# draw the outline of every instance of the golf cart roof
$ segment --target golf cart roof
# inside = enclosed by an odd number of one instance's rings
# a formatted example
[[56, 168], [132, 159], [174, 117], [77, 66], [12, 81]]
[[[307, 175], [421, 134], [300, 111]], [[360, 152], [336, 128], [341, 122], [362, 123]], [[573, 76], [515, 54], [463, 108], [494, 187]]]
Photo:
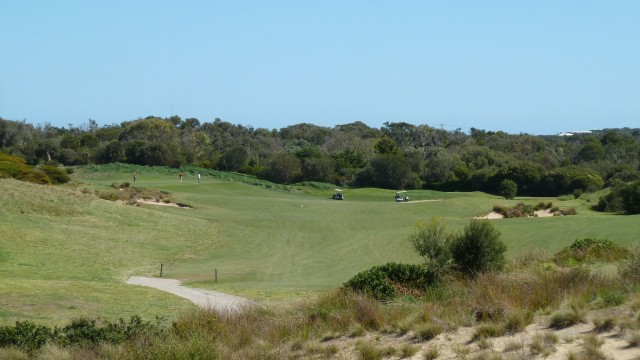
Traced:
[[407, 193], [407, 191], [397, 191], [398, 194], [403, 193]]
[[341, 192], [344, 190], [338, 189], [334, 189], [335, 192]]

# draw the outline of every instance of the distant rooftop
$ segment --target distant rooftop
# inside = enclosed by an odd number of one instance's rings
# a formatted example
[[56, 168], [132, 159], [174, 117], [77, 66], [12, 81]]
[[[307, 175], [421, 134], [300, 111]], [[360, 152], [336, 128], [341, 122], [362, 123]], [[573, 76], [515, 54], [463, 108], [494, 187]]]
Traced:
[[589, 130], [584, 130], [582, 131], [572, 131], [559, 133], [558, 136], [571, 136], [581, 134], [590, 134], [593, 132]]

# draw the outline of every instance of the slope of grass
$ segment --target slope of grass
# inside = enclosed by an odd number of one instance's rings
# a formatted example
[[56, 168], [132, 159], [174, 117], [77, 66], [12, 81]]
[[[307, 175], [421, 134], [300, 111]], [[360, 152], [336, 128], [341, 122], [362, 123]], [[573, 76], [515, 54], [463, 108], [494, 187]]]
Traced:
[[[474, 216], [487, 214], [495, 203], [511, 206], [520, 201], [531, 203], [546, 199], [518, 199], [511, 201], [480, 193], [445, 193], [423, 190], [410, 191], [411, 203], [397, 203], [392, 199], [396, 191], [377, 189], [345, 189], [345, 201], [331, 201], [332, 187], [314, 185], [272, 186], [267, 183], [251, 184], [252, 180], [238, 181], [244, 175], [205, 173], [200, 184], [188, 170], [182, 184], [178, 180], [179, 169], [117, 165], [77, 169], [73, 176], [76, 182], [64, 188], [32, 185], [12, 180], [0, 180], [0, 278], [3, 282], [0, 294], [3, 303], [0, 321], [9, 321], [27, 316], [53, 321], [91, 312], [98, 314], [154, 314], [190, 306], [181, 300], [149, 289], [139, 289], [122, 284], [129, 275], [156, 276], [162, 262], [167, 277], [179, 278], [191, 284], [258, 298], [288, 298], [314, 291], [335, 288], [359, 271], [388, 262], [419, 262], [420, 258], [412, 251], [407, 238], [417, 220], [437, 216], [442, 217], [452, 230], [461, 229]], [[584, 199], [559, 202], [560, 207], [577, 207], [578, 216], [495, 221], [512, 256], [535, 247], [554, 253], [580, 237], [606, 238], [625, 246], [637, 241], [637, 224], [640, 217], [607, 215], [590, 211]], [[167, 191], [173, 200], [193, 206], [190, 210], [147, 205], [140, 207], [127, 206], [98, 199], [84, 188], [105, 190], [114, 182]], [[31, 307], [22, 308], [19, 299], [35, 298]], [[218, 269], [218, 283], [213, 282], [214, 269]], [[133, 183], [132, 172], [137, 172], [137, 183]], [[21, 287], [17, 285], [30, 282], [33, 286]]]

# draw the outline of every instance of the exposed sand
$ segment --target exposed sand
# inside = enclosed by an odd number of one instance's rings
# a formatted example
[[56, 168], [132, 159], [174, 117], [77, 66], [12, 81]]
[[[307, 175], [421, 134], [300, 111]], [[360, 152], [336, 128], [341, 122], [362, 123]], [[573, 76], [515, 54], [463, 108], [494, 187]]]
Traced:
[[164, 206], [175, 207], [185, 209], [191, 209], [191, 207], [187, 205], [171, 202], [165, 202], [157, 200], [152, 200], [138, 199], [137, 202], [139, 204], [155, 205], [160, 206]]
[[[501, 214], [496, 212], [492, 212], [484, 216], [474, 217], [474, 219], [490, 219], [488, 220], [497, 219], [502, 219], [505, 217]], [[554, 215], [551, 211], [547, 209], [548, 210], [539, 210], [534, 212], [535, 216], [533, 217], [553, 217]]]

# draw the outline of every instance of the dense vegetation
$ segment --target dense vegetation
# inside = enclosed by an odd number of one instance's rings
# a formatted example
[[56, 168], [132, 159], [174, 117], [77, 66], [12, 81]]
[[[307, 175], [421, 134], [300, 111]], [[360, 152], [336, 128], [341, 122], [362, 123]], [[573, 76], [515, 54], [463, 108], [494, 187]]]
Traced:
[[66, 170], [56, 167], [42, 164], [38, 166], [29, 166], [22, 157], [8, 155], [0, 151], [0, 178], [14, 178], [22, 181], [26, 181], [39, 184], [61, 184], [70, 181], [70, 178]]
[[33, 126], [27, 123], [0, 119], [0, 151], [25, 158], [28, 164], [57, 163], [66, 165], [97, 164], [120, 162], [144, 165], [164, 165], [178, 168], [190, 163], [213, 169], [243, 173], [280, 183], [319, 181], [348, 186], [372, 186], [392, 189], [413, 188], [465, 191], [485, 191], [511, 198], [516, 195], [553, 196], [597, 190], [607, 186], [616, 186], [640, 179], [640, 129], [609, 130], [571, 136], [535, 136], [524, 134], [513, 135], [472, 128], [468, 134], [459, 130], [447, 131], [424, 125], [417, 126], [405, 123], [387, 123], [380, 129], [372, 128], [359, 121], [330, 128], [306, 124], [293, 125], [278, 130], [258, 129], [232, 124], [218, 119], [210, 123], [191, 118], [184, 120], [177, 116], [166, 118], [150, 117], [99, 127], [93, 119], [83, 126], [59, 128], [47, 125]]

